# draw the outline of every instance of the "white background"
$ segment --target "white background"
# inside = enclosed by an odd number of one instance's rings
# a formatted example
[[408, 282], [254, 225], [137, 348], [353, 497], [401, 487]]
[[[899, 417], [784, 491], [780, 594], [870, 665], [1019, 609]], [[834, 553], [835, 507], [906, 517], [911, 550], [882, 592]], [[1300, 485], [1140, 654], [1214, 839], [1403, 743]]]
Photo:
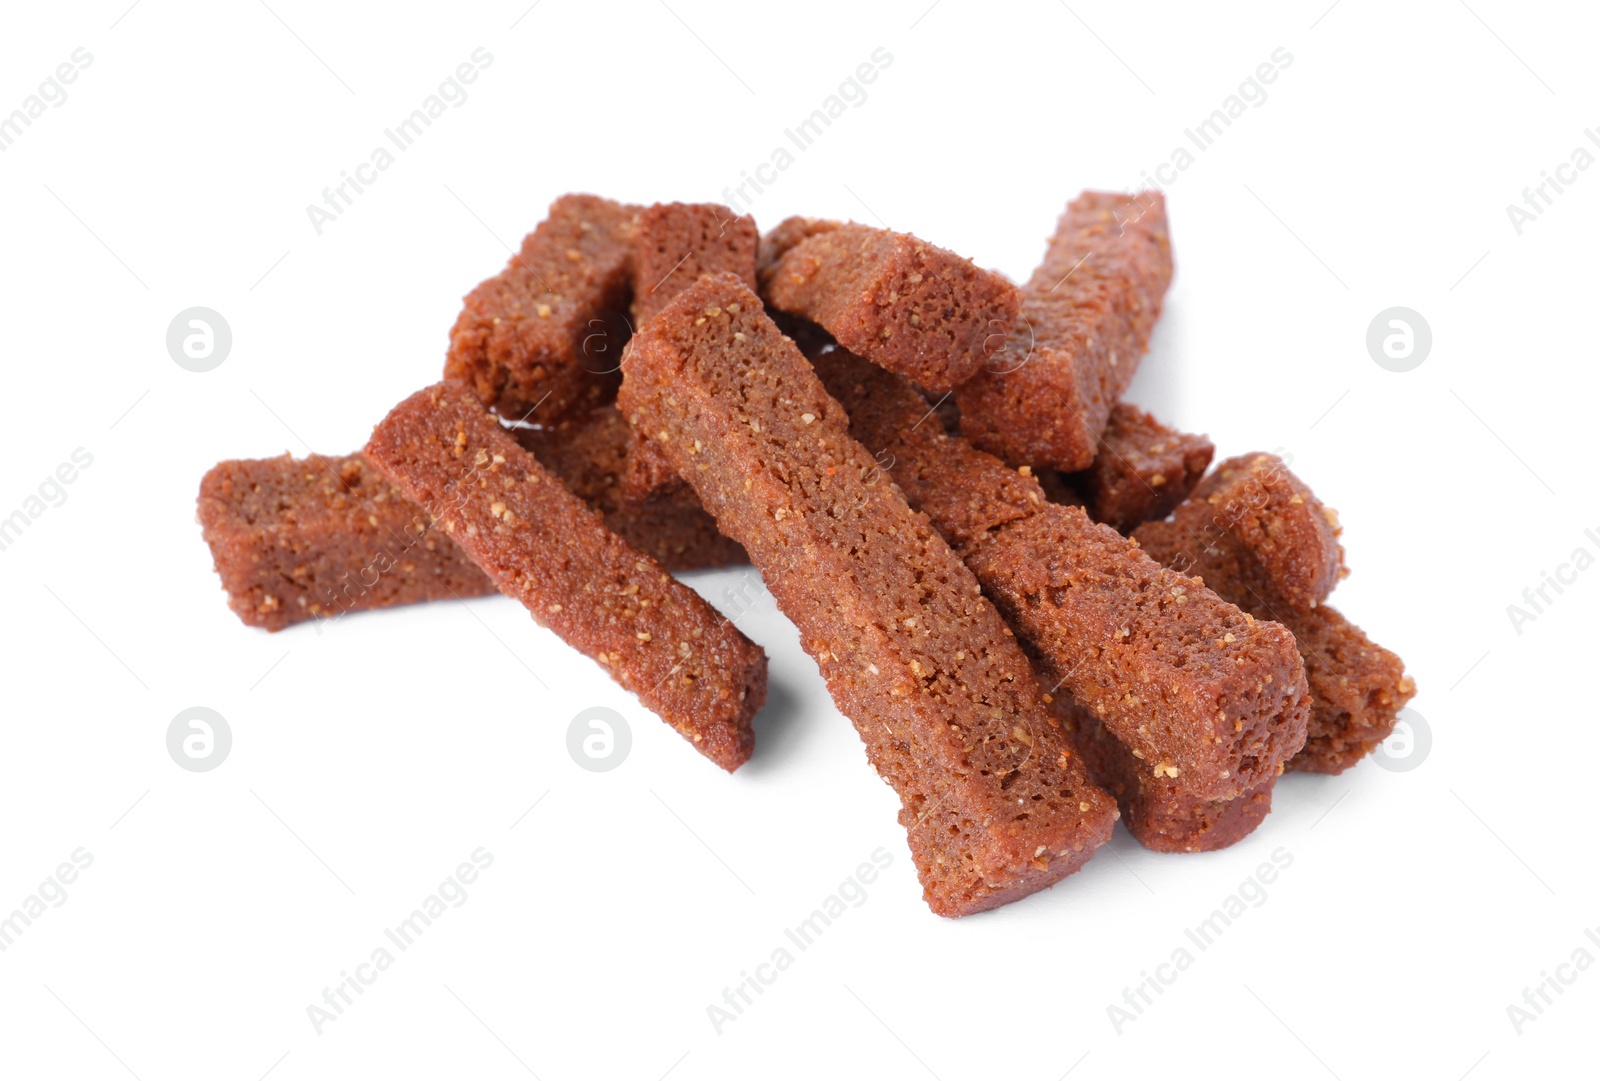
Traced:
[[[1600, 169], [1589, 170], [1518, 236], [1505, 212], [1596, 125], [1592, 12], [1503, 0], [1199, 5], [884, 3], [602, 5], [556, 0], [441, 6], [120, 0], [9, 8], [0, 42], [0, 111], [14, 108], [80, 45], [94, 56], [69, 93], [0, 155], [5, 356], [0, 517], [16, 509], [79, 446], [94, 462], [0, 559], [5, 621], [0, 914], [21, 902], [80, 846], [94, 863], [0, 958], [0, 1073], [84, 1078], [583, 1077], [1071, 1077], [1516, 1078], [1590, 1071], [1600, 972], [1587, 971], [1519, 1036], [1506, 1011], [1600, 926], [1592, 847], [1596, 569], [1516, 633], [1505, 609], [1600, 529], [1594, 477], [1594, 248]], [[773, 690], [750, 765], [725, 777], [508, 599], [432, 605], [266, 635], [230, 615], [192, 515], [198, 479], [218, 459], [355, 450], [391, 404], [437, 377], [458, 304], [564, 191], [592, 191], [635, 202], [718, 199], [880, 46], [893, 65], [754, 205], [763, 228], [794, 212], [885, 222], [1025, 278], [1065, 202], [1084, 187], [1130, 188], [1280, 46], [1293, 64], [1168, 190], [1178, 275], [1131, 398], [1232, 453], [1277, 448], [1342, 516], [1352, 573], [1333, 603], [1408, 662], [1434, 745], [1418, 769], [1285, 777], [1266, 825], [1240, 846], [1209, 856], [1157, 856], [1120, 832], [1083, 871], [1042, 896], [956, 923], [925, 910], [888, 790], [768, 598], [738, 620], [771, 654]], [[469, 92], [319, 237], [304, 212], [480, 45], [495, 58]], [[480, 845], [495, 861], [448, 914], [319, 1036], [305, 1012]], [[721, 1035], [706, 1010], [881, 846], [893, 866]], [[1278, 848], [1294, 860], [1254, 907], [1119, 1034], [1106, 1012]], [[595, 704], [631, 720], [633, 754], [613, 773], [582, 772], [564, 749], [568, 721]], [[196, 704], [226, 716], [235, 745], [215, 773], [180, 771], [164, 748], [169, 720]], [[1435, 344], [1415, 372], [1380, 370], [1363, 343], [1372, 316], [1400, 304], [1426, 316]], [[196, 304], [224, 314], [235, 344], [213, 373], [182, 371], [165, 351], [168, 321]], [[690, 577], [715, 604], [745, 571]]]

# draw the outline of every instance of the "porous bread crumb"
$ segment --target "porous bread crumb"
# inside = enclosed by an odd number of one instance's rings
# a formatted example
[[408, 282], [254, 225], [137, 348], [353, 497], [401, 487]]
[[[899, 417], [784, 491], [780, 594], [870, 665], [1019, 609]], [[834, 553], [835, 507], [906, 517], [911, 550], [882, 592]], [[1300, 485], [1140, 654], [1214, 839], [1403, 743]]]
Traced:
[[[779, 606], [801, 629], [801, 643], [817, 662], [839, 707], [855, 721], [877, 770], [900, 793], [911, 846], [930, 906], [948, 916], [978, 911], [1036, 890], [1073, 870], [1107, 836], [1115, 812], [1108, 798], [1082, 785], [1077, 759], [1037, 745], [1060, 731], [1046, 724], [1025, 658], [992, 609], [976, 593], [981, 587], [920, 516], [910, 512], [894, 486], [869, 481], [879, 467], [845, 429], [846, 417], [827, 397], [803, 358], [734, 280], [724, 276], [704, 278], [663, 311], [636, 337], [625, 358], [621, 407], [648, 424], [669, 423], [677, 437], [669, 457], [723, 527], [749, 551]], [[832, 660], [831, 642], [856, 644], [843, 664]], [[724, 318], [702, 325], [695, 312], [723, 305]], [[1032, 850], [1074, 853], [1034, 866]], [[938, 763], [957, 761], [964, 757], [972, 766], [954, 773]], [[848, 622], [847, 612], [861, 612], [874, 630]], [[1025, 820], [1016, 817], [1018, 798], [1032, 807]], [[691, 455], [684, 446], [699, 438], [705, 452]], [[742, 311], [728, 317], [727, 301], [739, 301]], [[1019, 727], [1033, 740], [1032, 748], [1015, 734]], [[1086, 801], [1096, 814], [1075, 809]]]
[[[396, 407], [374, 431], [365, 455], [411, 499], [435, 514], [447, 507], [465, 523], [456, 540], [502, 591], [517, 599], [574, 648], [606, 662], [616, 680], [677, 730], [701, 733], [700, 752], [729, 771], [748, 759], [754, 744], [750, 718], [766, 694], [766, 655], [696, 594], [605, 527], [600, 517], [561, 484], [516, 485], [500, 498], [490, 496], [453, 452], [464, 434], [476, 464], [500, 454], [513, 472], [538, 476], [545, 468], [513, 439], [462, 384], [443, 383], [418, 392]], [[662, 650], [647, 648], [656, 633], [679, 634], [691, 626], [705, 634], [698, 655], [685, 665]], [[537, 531], [489, 528], [506, 511], [541, 525]], [[684, 667], [697, 678], [691, 687], [667, 681]], [[565, 603], [581, 596], [582, 607]]]

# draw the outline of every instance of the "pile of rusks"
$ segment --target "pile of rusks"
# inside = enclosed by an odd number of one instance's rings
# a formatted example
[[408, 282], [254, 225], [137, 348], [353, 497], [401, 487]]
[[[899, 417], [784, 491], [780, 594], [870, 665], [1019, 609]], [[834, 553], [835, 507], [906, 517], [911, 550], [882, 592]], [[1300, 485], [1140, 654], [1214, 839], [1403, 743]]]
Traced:
[[1040, 266], [1023, 287], [914, 236], [852, 223], [793, 218], [761, 237], [752, 219], [713, 204], [625, 205], [587, 194], [561, 197], [501, 273], [473, 289], [451, 334], [444, 380], [395, 406], [359, 455], [222, 462], [203, 479], [198, 514], [234, 612], [267, 629], [401, 603], [503, 592], [604, 669], [717, 765], [732, 771], [750, 757], [767, 678], [765, 652], [669, 572], [752, 562], [865, 743], [869, 761], [902, 798], [901, 818], [930, 908], [949, 917], [990, 909], [1051, 885], [1084, 864], [1120, 820], [1143, 845], [1164, 852], [1210, 851], [1237, 842], [1261, 824], [1284, 769], [1334, 773], [1354, 765], [1386, 737], [1415, 689], [1400, 660], [1323, 602], [1345, 573], [1337, 518], [1277, 456], [1251, 453], [1209, 468], [1214, 447], [1119, 400], [1144, 353], [1173, 270], [1162, 196], [1089, 193], [1067, 206]]

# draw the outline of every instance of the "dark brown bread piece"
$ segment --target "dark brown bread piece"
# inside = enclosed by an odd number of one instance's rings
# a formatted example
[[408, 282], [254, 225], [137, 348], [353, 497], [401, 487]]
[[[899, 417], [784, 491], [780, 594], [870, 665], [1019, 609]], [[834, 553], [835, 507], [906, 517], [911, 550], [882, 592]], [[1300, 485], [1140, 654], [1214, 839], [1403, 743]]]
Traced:
[[364, 454], [411, 499], [424, 508], [506, 594], [522, 602], [540, 623], [594, 660], [711, 760], [731, 772], [750, 757], [754, 740], [750, 719], [766, 698], [766, 654], [692, 591], [604, 526], [600, 516], [569, 491], [486, 412], [468, 386], [445, 382], [419, 392], [396, 406], [374, 432]]
[[1356, 764], [1392, 733], [1399, 714], [1416, 692], [1415, 682], [1405, 674], [1404, 663], [1398, 655], [1372, 641], [1365, 633], [1332, 607], [1322, 606], [1308, 613], [1282, 611], [1281, 621], [1295, 634], [1305, 661], [1314, 700], [1306, 747], [1289, 763], [1289, 769], [1335, 775]]
[[205, 475], [200, 485], [197, 516], [232, 609], [244, 623], [274, 631], [305, 620], [333, 618], [350, 611], [496, 592], [495, 586], [449, 538], [430, 527], [430, 518], [358, 455], [296, 459], [288, 455], [270, 459], [220, 462]]
[[[728, 208], [718, 204], [655, 204], [638, 215], [635, 241], [633, 325], [639, 327], [704, 273], [728, 272], [738, 274], [750, 289], [756, 288], [756, 258], [760, 236], [752, 216], [737, 216]], [[683, 489], [683, 483], [645, 436], [637, 433], [630, 439], [622, 491], [626, 500], [643, 501], [655, 495]]]
[[[817, 324], [803, 317], [791, 315], [768, 305], [765, 309], [768, 316], [785, 336], [791, 339], [806, 358], [812, 359], [822, 351], [837, 348], [835, 341], [829, 333]], [[774, 234], [768, 233], [768, 240]]]
[[619, 406], [639, 430], [667, 435], [659, 444], [727, 534], [741, 542], [821, 670], [836, 704], [856, 725], [873, 765], [902, 798], [901, 816], [929, 906], [940, 915], [957, 916], [992, 908], [1049, 886], [1080, 866], [1108, 836], [1116, 813], [1111, 799], [1085, 780], [1081, 764], [1043, 708], [1029, 663], [970, 573], [848, 432], [848, 419], [795, 347], [763, 313], [760, 301], [733, 275], [702, 278], [640, 331], [625, 355]]
[[761, 238], [758, 250], [758, 278], [764, 276], [783, 254], [800, 242], [812, 236], [838, 228], [842, 223], [835, 220], [792, 216], [780, 223]]
[[891, 474], [910, 505], [928, 516], [958, 554], [998, 527], [1033, 514], [1046, 502], [1031, 469], [1012, 470], [943, 429], [935, 411], [907, 380], [870, 364], [846, 350], [828, 346], [813, 355], [813, 367], [831, 396], [843, 404], [850, 418], [850, 433], [873, 453], [882, 470]]
[[1132, 195], [1086, 192], [1067, 206], [1042, 262], [1022, 291], [1021, 316], [1005, 348], [990, 358], [983, 371], [956, 391], [963, 432], [972, 443], [1013, 465], [1050, 466], [1072, 473], [1090, 467], [1113, 404], [1127, 387], [1145, 351], [1173, 270], [1164, 199], [1158, 191]]
[[[197, 516], [233, 609], [245, 623], [275, 631], [304, 620], [416, 602], [496, 593], [495, 586], [451, 539], [429, 526], [431, 518], [368, 465], [359, 453], [339, 458], [319, 456], [221, 462], [202, 479]], [[555, 430], [519, 430], [516, 437], [576, 494], [601, 513], [612, 531], [674, 572], [747, 563], [740, 546], [717, 533], [714, 522], [687, 489], [639, 503], [625, 501], [618, 490], [629, 428], [613, 407], [607, 405], [586, 421]]]
[[1191, 493], [1211, 462], [1215, 447], [1206, 436], [1186, 434], [1164, 426], [1151, 415], [1127, 403], [1118, 402], [1112, 409], [1092, 466], [1072, 478], [1073, 487], [1083, 495], [1091, 518], [1125, 533], [1143, 522], [1165, 518]]
[[738, 275], [753, 291], [756, 287], [756, 260], [760, 236], [752, 216], [740, 216], [721, 204], [656, 204], [640, 212], [637, 218], [633, 275], [633, 322], [638, 329], [682, 290], [706, 273], [730, 272]]
[[975, 376], [990, 352], [1002, 345], [1017, 319], [1019, 299], [1018, 288], [998, 274], [982, 270], [956, 254], [906, 234], [849, 223], [818, 231], [813, 224], [804, 228], [809, 234], [782, 252], [760, 273], [764, 297], [774, 308], [808, 318], [826, 328], [842, 345], [888, 370], [903, 374], [935, 392], [945, 392]]
[[1196, 489], [1193, 497], [1210, 505], [1212, 514], [1204, 516], [1209, 526], [1231, 533], [1254, 554], [1275, 585], [1281, 601], [1298, 611], [1310, 611], [1326, 598], [1340, 579], [1346, 575], [1343, 550], [1337, 539], [1341, 531], [1335, 511], [1324, 505], [1278, 456], [1258, 452], [1225, 460]]
[[1110, 528], [1092, 523], [1081, 509], [1050, 504], [1031, 517], [1017, 521], [971, 550], [967, 560], [1004, 616], [1048, 663], [1050, 675], [1091, 709], [1157, 775], [1192, 778], [1184, 787], [1195, 796], [1225, 800], [1270, 778], [1304, 745], [1310, 704], [1304, 668], [1291, 635], [1280, 626], [1258, 619], [1219, 598], [1198, 579], [1181, 576], [1155, 562]]
[[624, 500], [633, 503], [641, 503], [663, 496], [680, 494], [687, 487], [672, 469], [666, 458], [645, 434], [629, 429], [619, 491]]
[[1125, 827], [1143, 846], [1156, 851], [1177, 853], [1215, 851], [1235, 844], [1256, 829], [1270, 811], [1276, 776], [1270, 777], [1237, 796], [1226, 800], [1198, 798], [1184, 791], [1178, 780], [1152, 776], [1121, 742], [1111, 735], [1093, 712], [1067, 694], [1057, 692], [1050, 706], [1087, 763], [1091, 777], [1117, 799]]
[[1398, 714], [1415, 693], [1415, 682], [1406, 675], [1400, 657], [1375, 643], [1337, 611], [1324, 605], [1303, 612], [1285, 601], [1259, 560], [1240, 540], [1217, 525], [1215, 507], [1196, 495], [1180, 506], [1171, 521], [1144, 523], [1132, 535], [1154, 559], [1200, 577], [1218, 594], [1261, 619], [1277, 620], [1293, 633], [1304, 662], [1313, 702], [1305, 747], [1288, 763], [1291, 770], [1338, 774], [1358, 762], [1392, 732]]
[[741, 565], [749, 562], [738, 544], [720, 533], [691, 490], [681, 484], [659, 495], [638, 501], [627, 496], [623, 488], [631, 445], [630, 427], [613, 405], [598, 408], [588, 417], [556, 429], [518, 429], [512, 434], [546, 466], [557, 474], [567, 487], [604, 516], [607, 526], [635, 547], [655, 557], [668, 570], [681, 571]]
[[499, 275], [480, 284], [468, 295], [451, 335], [445, 377], [470, 382], [481, 402], [512, 418], [554, 425], [608, 401], [615, 389], [618, 360], [628, 329], [619, 314], [626, 309], [632, 280], [635, 207], [590, 195], [566, 195], [552, 203], [549, 213]]
[[1292, 638], [1282, 627], [1254, 619], [1192, 579], [1162, 567], [1114, 530], [1091, 522], [1081, 509], [1048, 502], [1027, 467], [1017, 471], [917, 417], [927, 408], [910, 384], [838, 349], [820, 353], [814, 364], [827, 385], [850, 412], [853, 432], [887, 465], [912, 506], [924, 511], [965, 560], [1012, 628], [1038, 657], [1053, 691], [1057, 685], [1086, 704], [1151, 775], [1178, 781], [1178, 787], [1197, 799], [1227, 800], [1270, 780], [1304, 742], [1309, 705], [1304, 672]]

